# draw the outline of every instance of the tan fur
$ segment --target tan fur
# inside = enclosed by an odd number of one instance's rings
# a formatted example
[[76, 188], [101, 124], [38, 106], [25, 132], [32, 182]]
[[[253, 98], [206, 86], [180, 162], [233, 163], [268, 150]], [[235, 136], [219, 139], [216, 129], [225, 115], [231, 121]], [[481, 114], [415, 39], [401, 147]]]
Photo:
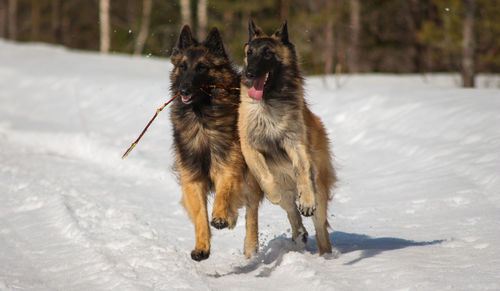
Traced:
[[210, 251], [210, 236], [211, 236], [207, 212], [207, 205], [206, 194], [208, 190], [205, 184], [192, 179], [189, 173], [185, 171], [183, 167], [179, 165], [180, 178], [183, 194], [181, 202], [195, 226], [195, 236], [196, 242], [194, 251], [203, 251], [209, 253]]
[[[286, 211], [293, 231], [292, 237], [295, 241], [300, 238], [305, 239], [307, 233], [302, 223], [302, 219], [295, 203], [298, 199], [298, 208], [306, 216], [312, 215], [316, 233], [316, 238], [319, 254], [332, 253], [332, 248], [328, 232], [327, 209], [330, 193], [336, 181], [335, 171], [332, 165], [327, 134], [323, 124], [319, 118], [310, 111], [303, 97], [302, 78], [289, 78], [289, 87], [297, 88], [289, 96], [274, 92], [274, 94], [281, 94], [286, 102], [281, 103], [273, 100], [266, 100], [265, 94], [262, 100], [255, 100], [249, 97], [248, 93], [249, 89], [242, 78], [240, 94], [241, 98], [239, 109], [238, 126], [242, 151], [247, 164], [265, 193], [267, 199], [273, 203], [278, 204]], [[294, 53], [286, 45], [278, 44], [273, 51], [275, 57], [282, 65], [287, 66], [293, 65], [292, 60]], [[267, 37], [257, 28], [256, 36], [250, 40]], [[246, 56], [244, 61], [246, 69], [248, 64]], [[249, 48], [245, 47], [245, 56]], [[280, 39], [274, 36], [275, 41]]]
[[[267, 135], [282, 135], [281, 129], [286, 128], [288, 123], [293, 122], [300, 125], [300, 138], [283, 145], [290, 161], [282, 160], [277, 163], [268, 163], [263, 154], [250, 145], [247, 128], [250, 122], [259, 122], [255, 119], [266, 123], [265, 111], [263, 104], [248, 97], [248, 88], [242, 86], [242, 100], [239, 111], [239, 127], [242, 150], [246, 161], [251, 171], [257, 178], [268, 199], [272, 202], [281, 206], [287, 211], [293, 232], [293, 239], [297, 239], [300, 234], [306, 232], [294, 202], [298, 195], [300, 204], [306, 207], [316, 207], [313, 218], [316, 230], [317, 243], [320, 254], [331, 253], [331, 245], [327, 228], [327, 206], [329, 198], [329, 192], [336, 180], [331, 163], [327, 134], [321, 121], [303, 104], [299, 120], [291, 119], [283, 120], [283, 125], [270, 123], [265, 127], [268, 131]], [[310, 178], [310, 171], [316, 172], [314, 182]]]
[[[264, 194], [255, 179], [250, 173], [242, 155], [237, 127], [237, 113], [239, 101], [238, 90], [240, 77], [225, 54], [221, 38], [216, 28], [212, 29], [204, 42], [200, 44], [192, 38], [189, 26], [184, 26], [171, 58], [174, 69], [170, 76], [172, 94], [180, 94], [182, 90], [188, 90], [193, 103], [187, 103], [178, 98], [171, 104], [170, 115], [173, 125], [174, 145], [176, 153], [176, 167], [183, 193], [181, 202], [194, 224], [196, 243], [190, 257], [197, 261], [207, 259], [210, 254], [210, 240], [211, 232], [210, 225], [218, 229], [235, 227], [237, 221], [239, 208], [246, 206], [246, 235], [244, 245], [244, 255], [250, 258], [258, 249], [258, 208]], [[207, 198], [211, 193], [215, 193], [211, 223], [207, 210]], [[204, 64], [205, 69], [198, 69]], [[219, 87], [213, 88], [210, 85]]]
[[[229, 223], [228, 228], [234, 228], [237, 221], [239, 208], [246, 206], [246, 234], [244, 246], [244, 254], [246, 258], [252, 257], [258, 250], [258, 209], [263, 193], [253, 175], [250, 174], [244, 162], [242, 154], [239, 148], [235, 146], [230, 154], [231, 157], [229, 163], [221, 163], [214, 159], [210, 174], [211, 178], [214, 183], [215, 198], [212, 213], [212, 220], [223, 220]], [[180, 158], [177, 163], [177, 167], [183, 194], [181, 202], [195, 226], [195, 234], [196, 242], [194, 252], [210, 252], [210, 239], [211, 235], [207, 210], [207, 196], [210, 191], [210, 185], [193, 177], [182, 164]], [[202, 140], [198, 139], [193, 141], [193, 147]]]

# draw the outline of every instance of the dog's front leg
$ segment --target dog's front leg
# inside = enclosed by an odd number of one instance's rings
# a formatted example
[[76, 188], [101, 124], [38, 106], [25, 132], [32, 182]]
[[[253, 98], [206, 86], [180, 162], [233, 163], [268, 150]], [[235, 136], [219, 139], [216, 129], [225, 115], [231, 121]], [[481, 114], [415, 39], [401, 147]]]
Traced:
[[281, 199], [281, 193], [269, 168], [267, 164], [264, 156], [258, 151], [249, 147], [249, 146], [242, 142], [242, 150], [245, 160], [251, 171], [258, 181], [267, 198], [271, 203], [278, 204]]
[[181, 202], [194, 224], [196, 241], [195, 249], [191, 253], [192, 260], [200, 261], [208, 258], [210, 253], [210, 230], [208, 222], [207, 205], [207, 193], [208, 189], [206, 184], [200, 181], [194, 181], [185, 173], [181, 170], [180, 180], [182, 188], [183, 194]]
[[211, 225], [219, 230], [227, 227], [234, 228], [238, 217], [238, 211], [236, 205], [242, 194], [241, 183], [242, 177], [237, 174], [242, 172], [230, 166], [225, 166], [219, 171], [212, 178], [215, 183], [215, 199], [213, 208]]
[[302, 215], [307, 216], [312, 216], [316, 209], [316, 193], [314, 181], [314, 172], [311, 164], [311, 160], [303, 143], [296, 144], [290, 143], [284, 146], [286, 152], [292, 162], [296, 178], [299, 203], [298, 208]]

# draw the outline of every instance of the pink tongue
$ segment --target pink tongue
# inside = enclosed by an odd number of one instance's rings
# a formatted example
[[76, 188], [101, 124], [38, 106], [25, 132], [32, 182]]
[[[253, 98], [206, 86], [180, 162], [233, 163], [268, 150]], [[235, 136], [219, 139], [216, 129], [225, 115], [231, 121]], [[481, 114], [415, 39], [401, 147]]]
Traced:
[[248, 94], [251, 98], [258, 100], [261, 100], [263, 95], [263, 91], [265, 82], [265, 76], [266, 78], [265, 74], [264, 76], [255, 80], [254, 81], [253, 86], [249, 89]]

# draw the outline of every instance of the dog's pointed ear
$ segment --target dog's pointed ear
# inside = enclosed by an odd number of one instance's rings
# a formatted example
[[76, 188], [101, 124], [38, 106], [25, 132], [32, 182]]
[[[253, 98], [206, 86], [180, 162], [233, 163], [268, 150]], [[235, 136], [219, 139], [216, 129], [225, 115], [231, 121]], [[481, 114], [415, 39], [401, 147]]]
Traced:
[[254, 38], [257, 36], [261, 35], [263, 33], [261, 29], [257, 26], [255, 24], [253, 20], [251, 19], [250, 18], [248, 27], [249, 31], [249, 42]]
[[213, 27], [208, 34], [206, 40], [204, 41], [204, 45], [208, 48], [210, 52], [217, 56], [227, 58], [223, 43], [222, 38], [217, 28]]
[[179, 36], [179, 38], [175, 47], [172, 54], [176, 54], [181, 52], [188, 47], [197, 43], [198, 42], [194, 39], [193, 39], [191, 30], [189, 26], [190, 25], [184, 25]]
[[289, 43], [289, 38], [288, 34], [287, 21], [285, 20], [282, 24], [280, 28], [275, 32], [274, 36], [279, 39], [284, 43]]

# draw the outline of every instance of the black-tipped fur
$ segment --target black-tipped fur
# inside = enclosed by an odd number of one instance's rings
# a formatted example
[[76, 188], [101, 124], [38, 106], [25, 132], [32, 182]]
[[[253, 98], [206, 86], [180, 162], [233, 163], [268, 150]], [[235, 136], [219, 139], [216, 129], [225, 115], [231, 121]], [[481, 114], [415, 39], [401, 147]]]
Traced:
[[198, 261], [207, 259], [210, 253], [210, 231], [207, 208], [207, 194], [215, 192], [211, 225], [218, 229], [223, 228], [234, 228], [238, 215], [238, 208], [246, 206], [246, 219], [247, 229], [244, 253], [249, 258], [257, 249], [257, 210], [263, 195], [252, 175], [248, 173], [241, 151], [237, 128], [238, 106], [240, 102], [239, 91], [240, 76], [234, 68], [225, 51], [221, 36], [216, 28], [212, 29], [205, 40], [200, 43], [192, 36], [189, 26], [184, 26], [172, 54], [171, 59], [174, 68], [170, 76], [172, 93], [181, 95], [172, 103], [170, 114], [173, 126], [174, 144], [176, 156], [176, 166], [183, 192], [182, 203], [195, 226], [196, 245], [191, 254], [192, 259]]
[[191, 173], [199, 179], [203, 179], [213, 187], [213, 182], [208, 178], [213, 158], [223, 163], [227, 160], [227, 156], [237, 134], [235, 125], [237, 117], [237, 109], [239, 101], [239, 95], [237, 91], [210, 88], [205, 86], [210, 85], [226, 86], [231, 89], [239, 87], [240, 77], [227, 57], [223, 44], [217, 29], [213, 28], [204, 42], [200, 44], [191, 36], [189, 27], [185, 25], [171, 60], [175, 67], [171, 76], [171, 90], [173, 94], [182, 91], [191, 95], [192, 102], [185, 105], [180, 97], [175, 100], [171, 109], [171, 116], [174, 126], [174, 141], [184, 166], [188, 168]]

